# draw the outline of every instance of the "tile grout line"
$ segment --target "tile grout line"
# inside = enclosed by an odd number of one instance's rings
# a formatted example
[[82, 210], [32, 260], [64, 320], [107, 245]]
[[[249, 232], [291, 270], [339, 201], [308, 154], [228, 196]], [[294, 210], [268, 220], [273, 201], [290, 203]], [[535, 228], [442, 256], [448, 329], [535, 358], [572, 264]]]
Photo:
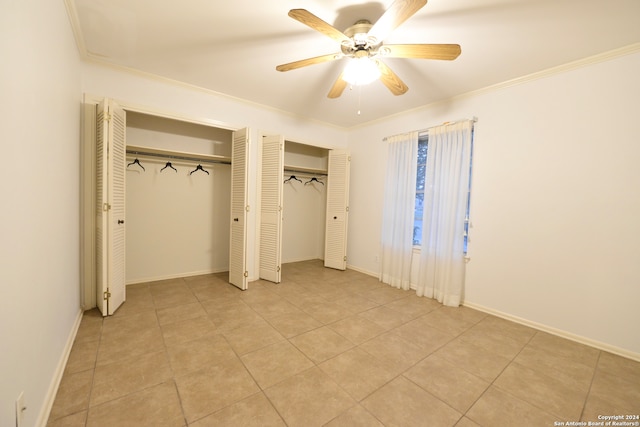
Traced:
[[[260, 301], [260, 298], [248, 300], [237, 295], [234, 298], [248, 308], [263, 322], [278, 333], [283, 338], [277, 342], [286, 342], [302, 354], [306, 359], [311, 361], [313, 365], [303, 370], [304, 372], [315, 368], [327, 375], [320, 365], [330, 360], [337, 358], [354, 349], [360, 349], [373, 357], [377, 359], [376, 355], [362, 348], [362, 345], [388, 333], [393, 334], [404, 341], [410, 342], [400, 334], [398, 329], [409, 323], [436, 312], [443, 307], [441, 306], [416, 316], [413, 314], [407, 316], [408, 320], [401, 317], [402, 322], [390, 328], [383, 327], [384, 331], [378, 332], [373, 336], [358, 344], [330, 326], [351, 317], [360, 315], [369, 311], [383, 307], [386, 307], [400, 315], [404, 312], [398, 309], [402, 307], [399, 303], [396, 308], [392, 308], [387, 305], [409, 298], [410, 296], [390, 299], [381, 303], [380, 299], [387, 298], [384, 293], [376, 294], [380, 298], [378, 301], [368, 298], [363, 294], [379, 288], [366, 289], [358, 287], [358, 291], [348, 292], [347, 296], [355, 296], [367, 299], [378, 304], [375, 306], [362, 311], [354, 312], [345, 307], [350, 314], [346, 317], [326, 322], [318, 319], [302, 308], [305, 304], [299, 305], [290, 301], [287, 297], [289, 294], [281, 294], [268, 284], [266, 283], [257, 288], [266, 295], [272, 294], [279, 301], [283, 301], [293, 305], [298, 310], [318, 322], [319, 326], [306, 331], [297, 333], [290, 337], [283, 334], [276, 326], [271, 319], [279, 315], [272, 311], [258, 310], [253, 307], [263, 306], [266, 301]], [[434, 348], [430, 349], [429, 353], [423, 355], [419, 359], [397, 373], [390, 379], [383, 384], [368, 392], [368, 394], [361, 399], [357, 399], [332, 377], [328, 376], [337, 387], [345, 393], [353, 398], [355, 404], [348, 409], [344, 410], [327, 422], [330, 422], [356, 407], [361, 407], [370, 415], [382, 423], [375, 414], [371, 412], [362, 406], [362, 402], [369, 398], [373, 394], [385, 387], [390, 383], [397, 380], [401, 377], [405, 379], [427, 393], [457, 412], [461, 413], [461, 417], [453, 424], [457, 425], [465, 417], [472, 420], [467, 414], [486, 396], [489, 389], [493, 387], [511, 397], [517, 399], [537, 411], [540, 411], [549, 415], [555, 417], [555, 414], [550, 413], [542, 407], [497, 386], [496, 383], [506, 371], [515, 364], [524, 366], [525, 368], [532, 369], [545, 377], [549, 377], [551, 374], [545, 371], [540, 372], [536, 369], [527, 364], [523, 365], [522, 361], [516, 363], [516, 359], [528, 348], [533, 348], [538, 346], [531, 347], [533, 341], [541, 332], [536, 330], [518, 350], [509, 359], [502, 369], [497, 373], [478, 397], [473, 400], [464, 412], [458, 410], [410, 378], [406, 376], [407, 372], [413, 368], [438, 352], [455, 340], [459, 339], [481, 323], [488, 315], [476, 321], [469, 322], [463, 313], [461, 318], [456, 312], [452, 319], [470, 324], [465, 329], [454, 335], [449, 333], [446, 327], [441, 330], [441, 326], [446, 324], [431, 325], [435, 330], [451, 335], [450, 339]], [[344, 339], [352, 345], [349, 349], [343, 350], [327, 359], [317, 362], [308, 356], [291, 341], [298, 336], [326, 327]], [[257, 387], [258, 391], [241, 399], [235, 400], [223, 407], [192, 421], [192, 423], [202, 419], [238, 403], [243, 400], [261, 393], [266, 399], [271, 407], [282, 421], [287, 424], [281, 412], [267, 395], [266, 390], [285, 380], [291, 376], [283, 378], [279, 376], [277, 382], [266, 387], [262, 387], [258, 382], [256, 378], [229, 339], [223, 332], [214, 332], [223, 339], [227, 346], [233, 353], [236, 359], [242, 364], [243, 368]], [[182, 414], [182, 420], [187, 427], [190, 424], [187, 419], [187, 416], [176, 380], [176, 372], [169, 356], [169, 349], [163, 329], [163, 325], [160, 324], [159, 309], [152, 294], [151, 301], [153, 308], [156, 325], [160, 331], [163, 347], [164, 356], [171, 370], [171, 378], [178, 400]], [[91, 397], [94, 392], [94, 388], [96, 379], [96, 371], [98, 367], [98, 359], [104, 344], [105, 318], [100, 318], [100, 325], [95, 353], [95, 357], [92, 363], [92, 367], [85, 370], [91, 370], [91, 377], [87, 399], [86, 412], [84, 423], [85, 426], [89, 425], [89, 412], [91, 409]], [[325, 292], [315, 293], [312, 289], [318, 289], [318, 286], [310, 286], [308, 292], [316, 296], [326, 303], [342, 305], [335, 302], [342, 298], [333, 285], [332, 278], [337, 276], [328, 275], [317, 281], [332, 284]], [[590, 381], [583, 399], [579, 417], [581, 420], [588, 408], [587, 405], [593, 389], [600, 362], [603, 358], [604, 351], [598, 351]], [[205, 304], [209, 299], [200, 299], [196, 294], [197, 287], [191, 288], [185, 278], [181, 278], [181, 284], [188, 288], [192, 297], [194, 297], [205, 314], [204, 315], [214, 327], [214, 330], [219, 328], [210, 316], [211, 314], [205, 309]], [[100, 404], [101, 405], [141, 391], [146, 390], [159, 384], [154, 384], [125, 394], [109, 400]], [[271, 343], [252, 350], [242, 356], [263, 350], [269, 346], [275, 344]], [[468, 371], [462, 366], [457, 365], [455, 369], [460, 369], [476, 377], [478, 375]], [[353, 279], [342, 279], [339, 283], [340, 286], [350, 283]], [[305, 274], [313, 274], [310, 272], [302, 273], [296, 272], [296, 279]], [[68, 414], [63, 417], [57, 417], [59, 419], [82, 412], [82, 409], [71, 414]], [[188, 342], [194, 341], [199, 338], [191, 338], [191, 335], [185, 335], [189, 337]], [[503, 353], [512, 353], [507, 346], [507, 350]], [[179, 320], [171, 320], [170, 324], [177, 322]], [[127, 315], [138, 313], [131, 312], [127, 311]], [[482, 349], [486, 346], [477, 343]], [[330, 316], [320, 316], [323, 317], [330, 318]], [[425, 349], [431, 347], [425, 345]], [[163, 380], [162, 383], [166, 382], [168, 380]], [[238, 329], [236, 327], [229, 330]], [[589, 377], [585, 375], [585, 380]], [[213, 297], [211, 300], [218, 299]], [[150, 290], [149, 285], [146, 288]], [[223, 297], [221, 301], [226, 300]], [[437, 319], [443, 321], [446, 319]], [[573, 408], [573, 402], [570, 407]], [[536, 362], [535, 366], [539, 366]]]
[[98, 361], [98, 357], [103, 343], [104, 321], [104, 316], [100, 321], [101, 326], [100, 327], [100, 332], [98, 340], [98, 346], [96, 350], [96, 354], [94, 363], [92, 369], [92, 376], [89, 391], [89, 395], [87, 401], [87, 412], [85, 420], [85, 426], [87, 426], [89, 422], [89, 417], [91, 406], [91, 399], [93, 392], [94, 385]]
[[598, 351], [598, 356], [594, 367], [593, 372], [582, 407], [580, 415], [580, 420], [583, 420], [584, 414], [585, 408], [586, 410], [587, 401], [588, 401], [591, 394], [591, 390], [593, 386], [594, 381], [598, 371], [598, 367], [603, 351], [601, 350]]
[[[158, 316], [158, 308], [156, 305], [155, 301], [152, 296], [152, 298], [155, 309], [156, 320], [161, 331], [161, 335], [163, 342], [164, 352], [170, 367], [172, 375], [171, 380], [177, 396], [182, 414], [182, 418], [184, 421], [184, 426], [188, 426], [189, 424], [183, 401], [183, 397], [180, 392], [176, 379], [176, 374], [170, 358], [167, 344], [165, 338], [164, 334], [162, 332], [162, 326], [160, 323]], [[189, 288], [185, 280], [183, 280], [189, 291], [193, 293], [192, 289]]]
[[[522, 401], [519, 397], [513, 395], [507, 391], [503, 390], [499, 387], [494, 385], [495, 382], [506, 370], [515, 360], [518, 356], [524, 349], [533, 339], [538, 332], [536, 331], [527, 341], [522, 347], [511, 359], [505, 366], [493, 379], [481, 394], [473, 402], [465, 412], [463, 416], [479, 424], [479, 421], [477, 421], [467, 415], [470, 410], [474, 407], [487, 392], [492, 386], [505, 393]], [[526, 403], [537, 408], [537, 407], [531, 403], [523, 400]], [[542, 410], [546, 412], [543, 408], [538, 408]]]
[[[509, 391], [502, 388], [496, 385], [496, 388], [509, 395], [524, 402], [533, 407], [550, 415], [559, 419], [557, 415], [553, 413], [548, 411], [547, 409], [527, 400], [522, 399], [522, 398], [515, 395]], [[535, 334], [531, 338], [516, 355], [503, 370], [493, 381], [497, 380], [500, 376], [508, 367], [514, 363], [519, 363], [515, 361], [515, 360], [520, 353], [529, 345], [538, 334], [544, 334], [544, 332], [536, 330]], [[585, 397], [581, 411], [581, 417], [584, 410], [585, 405], [589, 395], [589, 390]], [[592, 380], [595, 376], [595, 368], [592, 376]], [[549, 375], [535, 371], [538, 373], [545, 376]], [[526, 365], [525, 368], [530, 369]], [[601, 352], [599, 350], [599, 355]], [[591, 384], [589, 388], [590, 391]]]

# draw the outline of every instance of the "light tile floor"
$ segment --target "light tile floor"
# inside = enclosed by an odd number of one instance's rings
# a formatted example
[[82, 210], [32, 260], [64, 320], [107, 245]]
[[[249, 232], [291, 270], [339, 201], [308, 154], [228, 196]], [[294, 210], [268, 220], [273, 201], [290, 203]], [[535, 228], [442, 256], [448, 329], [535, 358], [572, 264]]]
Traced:
[[283, 280], [279, 285], [264, 281], [252, 282], [244, 293], [227, 283], [225, 274], [200, 276], [128, 286], [126, 303], [111, 317], [103, 319], [96, 310], [85, 312], [49, 418], [48, 427], [73, 426], [378, 426], [555, 426], [574, 421], [598, 421], [598, 415], [640, 415], [640, 363], [463, 307], [449, 308], [411, 292], [392, 288], [363, 273], [325, 269], [319, 260], [283, 265]]

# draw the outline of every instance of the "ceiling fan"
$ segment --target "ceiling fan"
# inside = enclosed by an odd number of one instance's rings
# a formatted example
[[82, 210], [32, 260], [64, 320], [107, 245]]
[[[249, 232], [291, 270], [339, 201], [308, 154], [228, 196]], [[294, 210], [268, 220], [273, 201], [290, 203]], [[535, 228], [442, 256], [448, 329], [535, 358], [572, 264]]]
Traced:
[[[407, 85], [380, 59], [385, 57], [394, 58], [403, 58], [453, 60], [459, 56], [461, 49], [458, 44], [383, 44], [384, 39], [396, 28], [427, 4], [427, 0], [395, 0], [393, 4], [385, 11], [375, 24], [365, 20], [360, 20], [343, 32], [337, 29], [311, 13], [304, 9], [293, 9], [287, 14], [294, 19], [324, 34], [340, 43], [340, 52], [315, 57], [278, 65], [275, 69], [283, 72], [315, 64], [336, 60], [345, 57], [357, 59], [365, 59], [365, 62], [373, 62], [383, 84], [395, 95], [403, 95], [408, 89]], [[328, 98], [336, 98], [340, 96], [348, 84], [344, 70], [333, 85], [328, 94]]]

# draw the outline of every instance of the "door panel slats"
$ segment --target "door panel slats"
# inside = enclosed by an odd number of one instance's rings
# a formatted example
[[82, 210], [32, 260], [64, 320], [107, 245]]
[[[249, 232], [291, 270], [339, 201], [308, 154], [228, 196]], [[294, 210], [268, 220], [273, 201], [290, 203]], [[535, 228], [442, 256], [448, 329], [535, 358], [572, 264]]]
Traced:
[[284, 138], [280, 136], [265, 136], [262, 141], [262, 162], [260, 236], [260, 248], [259, 277], [277, 283], [282, 279], [280, 274], [282, 233], [281, 231], [282, 219], [283, 170], [284, 158]]
[[232, 182], [231, 185], [231, 215], [230, 240], [229, 282], [234, 285], [243, 290], [247, 289], [246, 264], [246, 238], [247, 230], [246, 226], [247, 202], [247, 172], [248, 158], [247, 154], [248, 136], [248, 130], [246, 128], [233, 133], [233, 139], [231, 173]]
[[350, 173], [350, 155], [348, 151], [344, 150], [331, 150], [329, 153], [328, 165], [327, 198], [326, 232], [325, 239], [325, 266], [342, 270], [346, 269], [347, 230], [348, 226], [349, 175]]

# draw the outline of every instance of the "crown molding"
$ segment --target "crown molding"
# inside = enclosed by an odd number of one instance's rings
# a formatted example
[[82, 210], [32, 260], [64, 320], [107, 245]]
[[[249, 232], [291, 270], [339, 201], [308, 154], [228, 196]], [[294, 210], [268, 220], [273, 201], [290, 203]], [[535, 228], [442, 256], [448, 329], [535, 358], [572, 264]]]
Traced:
[[640, 42], [577, 60], [499, 83], [451, 97], [443, 99], [411, 109], [405, 110], [377, 119], [351, 126], [341, 126], [300, 115], [263, 104], [236, 97], [199, 86], [133, 68], [111, 63], [104, 58], [89, 52], [86, 47], [81, 28], [74, 0], [64, 0], [65, 5], [72, 29], [81, 58], [85, 61], [112, 68], [124, 72], [140, 76], [144, 78], [226, 99], [256, 108], [277, 113], [297, 120], [301, 119], [314, 124], [348, 132], [391, 120], [397, 117], [430, 109], [439, 105], [455, 101], [474, 97], [556, 75], [584, 67], [604, 62], [620, 57], [640, 52]]
[[225, 99], [265, 111], [270, 111], [280, 115], [287, 116], [295, 120], [301, 120], [318, 125], [335, 129], [341, 131], [346, 131], [348, 128], [297, 114], [283, 110], [274, 107], [227, 94], [200, 86], [134, 68], [112, 63], [99, 56], [88, 53], [82, 58], [85, 62], [95, 64], [129, 74], [136, 75], [143, 78], [161, 83], [184, 88], [193, 91]]
[[475, 97], [507, 88], [520, 85], [545, 78], [582, 68], [640, 52], [640, 42], [629, 45], [608, 51], [536, 72], [482, 88], [451, 97], [443, 99], [421, 106], [412, 109], [406, 110], [374, 120], [353, 126], [345, 129], [351, 131], [370, 126], [375, 124], [382, 123], [407, 114], [428, 110], [442, 104], [449, 104], [451, 102]]
[[87, 55], [87, 51], [77, 11], [74, 0], [64, 0], [64, 2], [67, 13], [78, 50], [82, 59], [86, 59]]

